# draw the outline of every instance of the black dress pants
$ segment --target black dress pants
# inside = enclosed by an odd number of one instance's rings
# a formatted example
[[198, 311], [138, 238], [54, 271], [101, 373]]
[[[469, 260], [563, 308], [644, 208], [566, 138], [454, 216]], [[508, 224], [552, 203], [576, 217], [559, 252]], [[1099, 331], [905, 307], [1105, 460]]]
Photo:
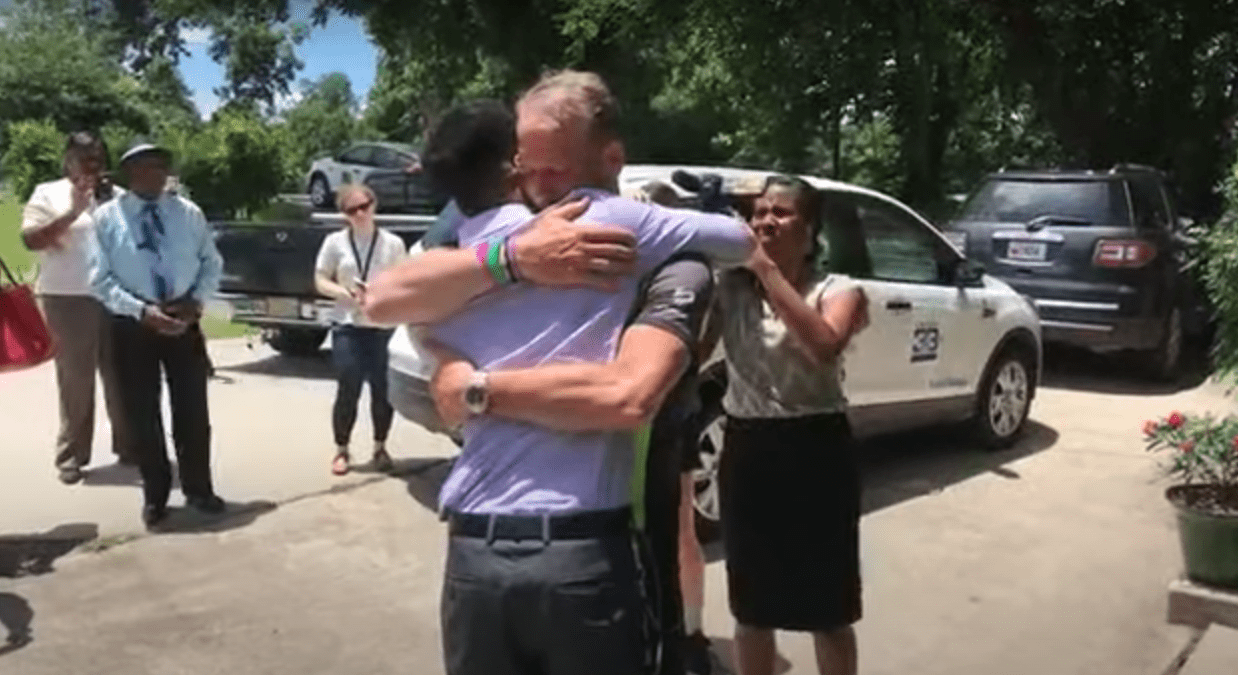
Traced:
[[160, 334], [142, 325], [133, 318], [113, 316], [114, 348], [118, 375], [123, 392], [122, 407], [129, 425], [143, 481], [145, 504], [155, 506], [167, 505], [172, 481], [171, 468], [164, 440], [161, 405], [161, 375], [167, 380], [174, 442], [182, 490], [186, 497], [213, 495], [210, 461], [210, 425], [207, 397], [208, 361], [205, 357], [204, 338], [198, 325], [194, 324], [182, 334], [174, 337]]

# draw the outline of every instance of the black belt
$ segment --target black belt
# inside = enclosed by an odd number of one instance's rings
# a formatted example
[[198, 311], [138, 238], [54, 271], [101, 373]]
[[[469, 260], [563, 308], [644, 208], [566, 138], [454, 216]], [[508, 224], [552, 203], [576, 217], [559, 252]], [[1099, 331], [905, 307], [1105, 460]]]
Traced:
[[603, 511], [593, 511], [564, 515], [526, 515], [470, 514], [449, 511], [446, 518], [449, 524], [449, 533], [453, 536], [474, 538], [514, 540], [570, 540], [591, 539], [630, 533], [632, 518], [630, 507]]

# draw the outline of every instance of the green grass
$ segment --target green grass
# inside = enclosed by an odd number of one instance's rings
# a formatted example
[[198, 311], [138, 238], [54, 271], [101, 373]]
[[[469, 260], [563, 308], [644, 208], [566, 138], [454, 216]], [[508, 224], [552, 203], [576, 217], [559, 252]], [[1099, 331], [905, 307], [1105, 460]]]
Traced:
[[14, 274], [24, 274], [34, 261], [34, 255], [26, 250], [20, 239], [20, 231], [22, 206], [16, 198], [0, 188], [0, 258], [13, 270]]
[[218, 339], [243, 337], [255, 333], [256, 329], [251, 326], [230, 322], [219, 317], [208, 315], [203, 316], [200, 324], [206, 339]]
[[[0, 189], [0, 258], [20, 277], [26, 278], [37, 257], [25, 248], [20, 239], [20, 226], [22, 205], [16, 198]], [[232, 323], [219, 317], [207, 315], [202, 319], [202, 327], [206, 336], [211, 339], [243, 337], [254, 332], [253, 327]]]

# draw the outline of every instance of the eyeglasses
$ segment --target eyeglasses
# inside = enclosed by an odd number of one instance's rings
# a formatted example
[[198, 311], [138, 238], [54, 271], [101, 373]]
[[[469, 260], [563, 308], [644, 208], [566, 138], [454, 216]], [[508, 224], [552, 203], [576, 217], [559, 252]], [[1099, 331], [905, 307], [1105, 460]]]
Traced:
[[368, 200], [366, 202], [349, 207], [343, 209], [343, 212], [348, 215], [355, 215], [370, 208], [374, 204], [373, 200]]

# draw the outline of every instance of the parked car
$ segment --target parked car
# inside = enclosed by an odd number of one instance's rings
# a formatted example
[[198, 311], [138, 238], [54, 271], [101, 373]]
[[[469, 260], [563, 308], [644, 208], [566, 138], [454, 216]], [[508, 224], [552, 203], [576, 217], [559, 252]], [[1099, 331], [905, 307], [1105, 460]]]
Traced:
[[[334, 156], [319, 158], [313, 162], [307, 175], [306, 184], [311, 203], [316, 209], [332, 208], [335, 193], [343, 184], [351, 182], [362, 182], [371, 174], [380, 171], [413, 171], [419, 164], [419, 156], [411, 146], [401, 144], [380, 142], [356, 143]], [[380, 199], [380, 209], [388, 205]]]
[[[325, 340], [330, 327], [329, 318], [333, 302], [319, 295], [314, 285], [314, 270], [317, 254], [326, 236], [344, 225], [344, 216], [334, 213], [316, 213], [307, 222], [269, 223], [212, 223], [216, 244], [225, 262], [220, 290], [216, 297], [229, 305], [232, 320], [262, 329], [262, 338], [278, 352], [291, 356], [305, 356], [317, 353]], [[380, 226], [398, 235], [410, 246], [421, 238], [435, 219], [433, 212], [401, 216], [378, 215], [375, 220]]]
[[[828, 180], [805, 177], [824, 192], [831, 214], [859, 218], [872, 265], [853, 276], [871, 302], [871, 324], [845, 351], [844, 382], [854, 428], [859, 436], [870, 436], [941, 424], [969, 422], [985, 445], [999, 448], [1012, 444], [1024, 428], [1041, 372], [1041, 333], [1036, 313], [1024, 297], [970, 263], [925, 219], [892, 198], [864, 188]], [[390, 400], [401, 415], [435, 432], [453, 435], [438, 419], [426, 385], [436, 365], [418, 344], [415, 328], [398, 329], [390, 346]], [[704, 467], [697, 474], [696, 505], [703, 532], [710, 532], [718, 517], [716, 470], [723, 420], [719, 403], [725, 387], [725, 367], [717, 361], [705, 369], [700, 388], [707, 415], [699, 449]], [[631, 166], [621, 176], [621, 185], [628, 190], [655, 180], [672, 183], [676, 172], [721, 177], [725, 195], [741, 206], [760, 190], [768, 172], [718, 168]], [[695, 196], [679, 188], [686, 205], [700, 204]]]
[[1137, 351], [1151, 376], [1168, 379], [1178, 375], [1185, 336], [1203, 331], [1207, 320], [1198, 286], [1187, 270], [1186, 220], [1179, 217], [1173, 193], [1161, 171], [1123, 164], [1108, 171], [1036, 171], [998, 172], [984, 179], [949, 228], [948, 235], [967, 256], [984, 264], [989, 272], [1032, 300], [1040, 315], [1046, 341], [1078, 346], [1099, 352]]
[[417, 165], [411, 168], [389, 169], [378, 169], [365, 176], [363, 182], [375, 192], [381, 211], [395, 213], [436, 213], [444, 208], [448, 200], [432, 189], [426, 175]]

